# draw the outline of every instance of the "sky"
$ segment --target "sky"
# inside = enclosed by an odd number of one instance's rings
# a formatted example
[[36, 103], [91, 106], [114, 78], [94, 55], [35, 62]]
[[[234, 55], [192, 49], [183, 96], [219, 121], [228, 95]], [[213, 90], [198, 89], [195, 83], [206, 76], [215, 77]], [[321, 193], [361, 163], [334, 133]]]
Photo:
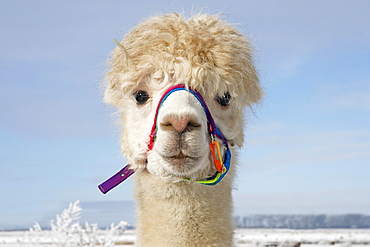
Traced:
[[[107, 58], [115, 46], [113, 39], [120, 40], [137, 23], [150, 16], [176, 11], [188, 15], [200, 12], [212, 14], [223, 13], [223, 18], [236, 25], [250, 40], [255, 49], [256, 64], [265, 93], [264, 103], [247, 112], [247, 122], [245, 127], [246, 143], [240, 151], [238, 172], [234, 192], [235, 215], [264, 214], [336, 214], [353, 213], [370, 214], [370, 14], [370, 2], [365, 0], [243, 1], [232, 0], [220, 1], [201, 0], [193, 1], [162, 0], [158, 1], [101, 1], [95, 0], [83, 1], [59, 0], [53, 1], [1, 0], [0, 6], [0, 189], [0, 229], [31, 227], [34, 222], [45, 223], [74, 201], [79, 200], [90, 216], [110, 212], [117, 212], [117, 220], [133, 221], [132, 180], [127, 181], [104, 196], [96, 189], [98, 185], [126, 164], [119, 150], [119, 127], [115, 122], [114, 109], [103, 103], [100, 85], [106, 69]], [[128, 211], [120, 211], [120, 205]]]

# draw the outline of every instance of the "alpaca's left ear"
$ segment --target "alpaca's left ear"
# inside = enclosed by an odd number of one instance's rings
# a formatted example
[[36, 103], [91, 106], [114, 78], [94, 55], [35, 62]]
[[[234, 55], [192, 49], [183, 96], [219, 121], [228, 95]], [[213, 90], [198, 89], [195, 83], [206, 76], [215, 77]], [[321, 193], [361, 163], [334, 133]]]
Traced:
[[249, 105], [251, 103], [259, 103], [263, 100], [264, 94], [263, 88], [258, 79], [256, 81], [248, 82], [246, 86], [247, 88]]

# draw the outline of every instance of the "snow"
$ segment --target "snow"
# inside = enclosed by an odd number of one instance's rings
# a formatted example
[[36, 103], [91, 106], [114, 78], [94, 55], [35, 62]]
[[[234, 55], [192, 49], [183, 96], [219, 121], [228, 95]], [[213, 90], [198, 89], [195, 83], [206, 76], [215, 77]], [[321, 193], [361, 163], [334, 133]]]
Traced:
[[278, 229], [236, 229], [235, 239], [238, 246], [268, 246], [266, 245], [274, 246], [278, 245], [283, 246], [304, 246], [322, 246], [329, 245], [333, 246], [333, 244], [337, 246], [354, 246], [365, 245], [370, 246], [370, 229], [326, 229], [304, 230]]
[[[26, 247], [33, 247], [40, 246], [45, 247], [68, 246], [72, 247], [79, 246], [88, 246], [111, 247], [119, 245], [128, 246], [135, 246], [136, 239], [135, 230], [129, 230], [127, 222], [121, 222], [116, 225], [113, 224], [105, 230], [99, 229], [98, 225], [89, 223], [81, 224], [79, 221], [82, 209], [79, 201], [70, 204], [61, 214], [57, 215], [55, 220], [50, 221], [51, 230], [44, 229], [37, 223], [27, 231], [0, 231], [0, 247], [13, 247], [17, 246]], [[327, 229], [305, 230], [277, 229], [247, 229], [236, 229], [234, 241], [236, 247], [313, 247], [336, 246], [347, 247], [352, 246], [357, 247], [370, 246], [370, 229]]]
[[[306, 230], [272, 229], [236, 229], [235, 236], [235, 243], [237, 247], [253, 247], [258, 246], [263, 247], [268, 246], [291, 247], [295, 246], [306, 247], [329, 247], [337, 246], [346, 247], [350, 246], [357, 247], [370, 246], [370, 229], [328, 229]], [[24, 231], [15, 231], [13, 232], [0, 232], [0, 247], [33, 246], [41, 246], [46, 247], [57, 246], [55, 242], [53, 245], [50, 240], [51, 231], [34, 232]], [[126, 230], [118, 235], [113, 246], [134, 246], [136, 239], [135, 230]], [[29, 234], [33, 235], [39, 239], [39, 245], [27, 245], [27, 243], [20, 245], [19, 241]], [[108, 230], [98, 230], [96, 234], [101, 235], [106, 234]], [[94, 246], [92, 245], [84, 245], [87, 246]]]

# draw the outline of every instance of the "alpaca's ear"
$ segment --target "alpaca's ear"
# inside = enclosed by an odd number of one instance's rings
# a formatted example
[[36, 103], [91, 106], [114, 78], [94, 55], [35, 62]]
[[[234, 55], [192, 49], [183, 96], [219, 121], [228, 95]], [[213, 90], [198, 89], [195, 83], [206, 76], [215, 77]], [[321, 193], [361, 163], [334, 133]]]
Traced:
[[127, 51], [124, 46], [115, 39], [114, 40], [114, 41], [121, 50], [122, 53], [124, 58], [124, 62], [126, 63], [127, 66], [129, 63], [129, 57]]
[[[248, 93], [248, 104], [255, 103], [259, 103], [263, 100], [264, 94], [263, 88], [262, 87], [258, 79], [257, 80], [247, 83], [247, 89], [246, 89]], [[257, 78], [256, 76], [255, 78]]]
[[112, 57], [110, 61], [110, 67], [106, 75], [104, 85], [105, 89], [104, 96], [104, 102], [114, 105], [118, 107], [122, 102], [122, 95], [124, 91], [124, 87], [122, 84], [124, 73], [124, 68], [130, 67], [130, 61], [128, 53], [124, 46], [119, 42], [115, 38], [114, 41], [118, 46], [113, 50]]
[[116, 87], [113, 84], [109, 83], [105, 89], [104, 94], [104, 101], [105, 103], [113, 105], [118, 107], [119, 104], [122, 99], [122, 96], [118, 94]]

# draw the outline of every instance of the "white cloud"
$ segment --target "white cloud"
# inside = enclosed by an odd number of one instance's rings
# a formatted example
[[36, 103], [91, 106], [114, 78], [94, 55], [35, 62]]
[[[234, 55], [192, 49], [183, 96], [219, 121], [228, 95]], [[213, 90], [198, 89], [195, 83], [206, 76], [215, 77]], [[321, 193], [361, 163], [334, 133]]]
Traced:
[[240, 215], [243, 216], [251, 214], [322, 214], [338, 214], [355, 213], [370, 214], [370, 203], [367, 199], [370, 195], [370, 190], [361, 190], [329, 191], [325, 191], [318, 192], [271, 193], [236, 193], [234, 196], [236, 215]]
[[351, 81], [346, 83], [338, 84], [340, 83], [323, 84], [319, 86], [320, 91], [326, 93], [318, 95], [318, 100], [321, 106], [324, 106], [325, 109], [332, 110], [351, 110], [370, 111], [370, 78], [368, 78], [358, 81]]
[[246, 155], [241, 156], [241, 163], [247, 163], [249, 169], [253, 169], [284, 168], [292, 166], [298, 166], [318, 163], [323, 164], [335, 162], [352, 162], [364, 159], [370, 159], [370, 131], [364, 130], [336, 130], [330, 131], [314, 130], [309, 128], [305, 129], [294, 126], [276, 127], [283, 125], [274, 123], [272, 127], [266, 126], [262, 126], [262, 131], [250, 132], [251, 136], [247, 146]]
[[247, 27], [249, 33], [251, 33], [260, 56], [262, 58], [261, 65], [264, 70], [269, 72], [274, 71], [274, 75], [288, 76], [296, 73], [306, 61], [310, 60], [313, 54], [322, 54], [329, 50], [336, 54], [351, 51], [355, 51], [360, 52], [369, 51], [370, 35], [370, 30], [367, 23], [370, 23], [370, 15], [368, 15], [368, 11], [370, 3], [367, 1], [356, 1], [355, 3], [346, 1], [282, 1], [277, 2], [259, 2], [255, 5], [251, 4], [248, 8], [239, 11], [247, 11], [244, 23]]
[[[97, 91], [91, 90], [91, 86], [76, 87], [76, 85], [65, 83], [65, 85], [27, 86], [18, 85], [6, 86], [0, 86], [0, 109], [2, 116], [0, 123], [1, 128], [11, 132], [18, 133], [24, 136], [60, 138], [93, 138], [100, 137], [107, 135], [115, 129], [112, 125], [108, 126], [111, 121], [108, 117], [109, 113], [101, 101]], [[73, 90], [83, 90], [85, 87], [85, 92], [76, 94]]]
[[355, 109], [359, 109], [363, 110], [370, 111], [370, 93], [366, 92], [352, 92], [344, 95], [340, 95], [329, 100], [328, 105], [330, 107], [336, 108]]

